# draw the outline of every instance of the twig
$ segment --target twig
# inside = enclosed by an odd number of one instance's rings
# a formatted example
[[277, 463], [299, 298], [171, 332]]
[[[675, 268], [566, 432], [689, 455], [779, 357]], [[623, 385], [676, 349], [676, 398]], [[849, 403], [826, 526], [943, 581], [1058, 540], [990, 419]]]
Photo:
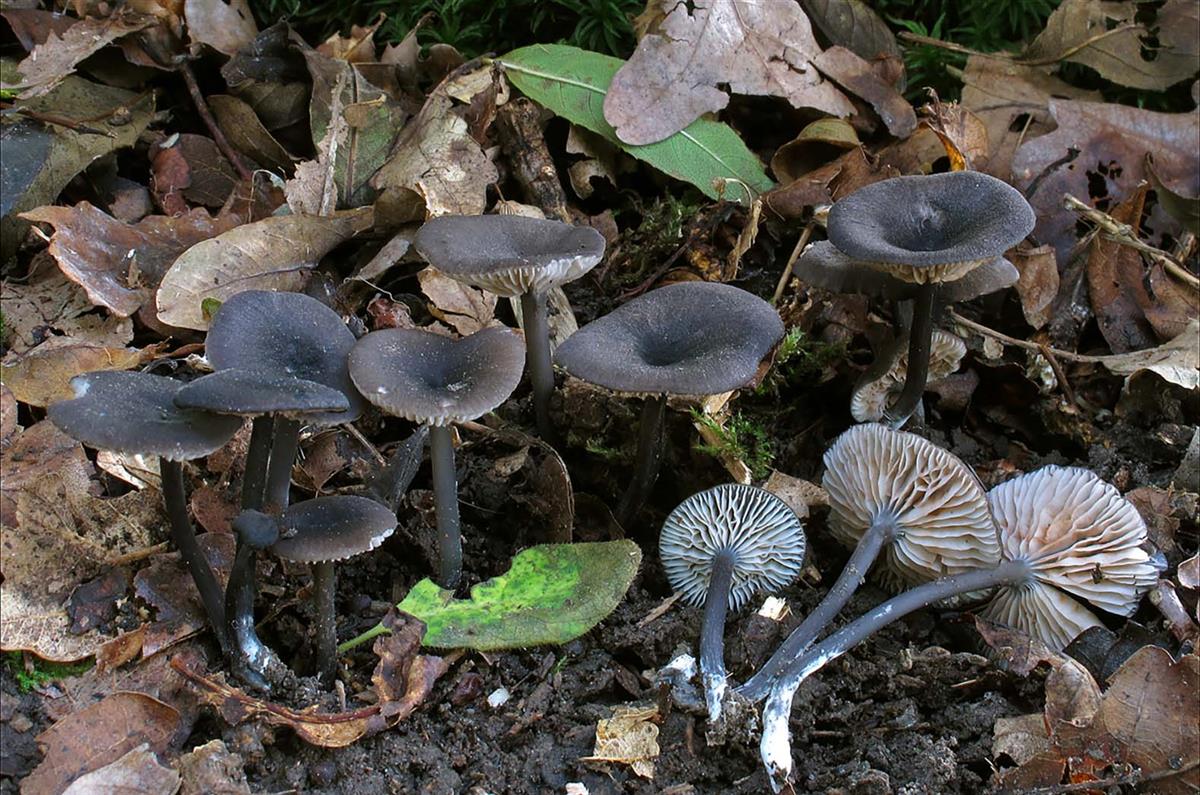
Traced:
[[1040, 354], [1049, 364], [1064, 394], [1070, 403], [1075, 406], [1079, 405], [1072, 387], [1061, 365], [1049, 346], [1040, 343], [1038, 346]]
[[1098, 226], [1102, 231], [1107, 239], [1135, 249], [1160, 263], [1168, 273], [1187, 284], [1195, 290], [1200, 291], [1200, 279], [1191, 273], [1169, 253], [1149, 245], [1139, 239], [1134, 229], [1129, 225], [1118, 221], [1102, 211], [1091, 206], [1069, 194], [1064, 194], [1062, 206], [1083, 216]]
[[1150, 592], [1149, 597], [1151, 604], [1156, 607], [1166, 620], [1169, 630], [1182, 643], [1191, 642], [1195, 643], [1200, 636], [1200, 629], [1192, 620], [1188, 612], [1181, 602], [1173, 585], [1169, 580], [1159, 580], [1155, 588]]
[[187, 61], [181, 61], [178, 66], [179, 71], [183, 78], [192, 99], [202, 120], [222, 153], [231, 163], [237, 172], [240, 179], [252, 183], [253, 176], [231, 145], [214, 118], [208, 105], [200, 90], [193, 71]]
[[[104, 136], [110, 138], [117, 137], [110, 131], [101, 130], [87, 125], [81, 121], [54, 114], [43, 113], [22, 107], [12, 107], [13, 112], [37, 121], [69, 129], [77, 133]], [[9, 103], [3, 103], [2, 107], [6, 110], [13, 106]]]
[[1015, 59], [1016, 63], [1027, 66], [1038, 66], [1054, 64], [1067, 59], [1073, 55], [1105, 38], [1124, 32], [1141, 28], [1139, 23], [1126, 23], [1092, 36], [1060, 53], [1042, 58], [1036, 59]]
[[902, 30], [898, 36], [902, 41], [931, 46], [953, 52], [970, 56], [976, 56], [1001, 60], [1012, 60], [1012, 55], [1005, 53], [985, 53], [951, 42]]
[[114, 567], [136, 562], [168, 550], [169, 546], [168, 541], [150, 546], [141, 548], [122, 555], [112, 557], [105, 560], [105, 565]]
[[771, 301], [772, 306], [777, 305], [785, 290], [794, 268], [795, 263], [810, 239], [816, 223], [811, 220], [805, 227], [796, 244], [780, 277]]
[[951, 310], [948, 314], [954, 322], [978, 333], [995, 339], [1007, 345], [1018, 347], [1038, 353], [1045, 356], [1047, 352], [1061, 360], [1082, 363], [1090, 363], [1103, 364], [1108, 357], [1079, 354], [1049, 347], [1041, 344], [1015, 338], [968, 319]]
[[1173, 778], [1190, 772], [1200, 766], [1200, 758], [1182, 766], [1178, 769], [1166, 769], [1144, 774], [1139, 769], [1124, 775], [1097, 780], [1076, 782], [1026, 790], [1022, 790], [1022, 795], [1056, 795], [1104, 789], [1116, 786], [1137, 785]]

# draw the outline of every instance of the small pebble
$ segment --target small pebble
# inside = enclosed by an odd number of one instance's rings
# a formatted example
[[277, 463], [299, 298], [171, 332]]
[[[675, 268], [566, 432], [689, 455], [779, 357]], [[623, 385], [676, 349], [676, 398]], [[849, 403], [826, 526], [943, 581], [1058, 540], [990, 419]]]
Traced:
[[511, 696], [509, 692], [506, 688], [502, 687], [493, 691], [487, 698], [487, 703], [493, 708], [498, 708], [504, 705], [509, 700]]

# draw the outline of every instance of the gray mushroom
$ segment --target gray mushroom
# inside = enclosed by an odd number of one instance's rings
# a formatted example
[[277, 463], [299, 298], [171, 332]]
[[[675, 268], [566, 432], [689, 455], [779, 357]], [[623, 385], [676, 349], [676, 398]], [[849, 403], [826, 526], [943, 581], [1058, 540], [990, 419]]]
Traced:
[[365, 335], [350, 353], [350, 374], [360, 392], [383, 412], [428, 426], [438, 530], [439, 570], [438, 583], [453, 590], [461, 579], [462, 553], [453, 442], [449, 425], [478, 418], [503, 403], [518, 385], [524, 365], [525, 349], [518, 334], [505, 328], [488, 328], [457, 340], [419, 329], [386, 329]]
[[1036, 218], [1022, 194], [1002, 181], [978, 172], [959, 171], [941, 174], [893, 178], [865, 186], [835, 203], [828, 216], [828, 243], [811, 246], [796, 265], [799, 277], [828, 288], [914, 301], [913, 318], [909, 334], [909, 366], [904, 388], [887, 413], [888, 421], [899, 427], [910, 417], [919, 402], [926, 383], [935, 304], [963, 300], [1008, 286], [1016, 281], [1016, 269], [1003, 260], [1003, 254], [1031, 232]]
[[509, 215], [460, 216], [446, 215], [426, 221], [414, 238], [413, 246], [435, 269], [452, 278], [503, 297], [520, 298], [522, 317], [537, 425], [542, 438], [553, 440], [553, 430], [549, 414], [549, 401], [554, 385], [545, 297], [549, 290], [580, 278], [598, 264], [604, 254], [605, 240], [596, 229], [556, 221]]
[[53, 403], [48, 409], [48, 418], [66, 434], [90, 447], [122, 453], [159, 456], [163, 491], [172, 537], [197, 587], [209, 621], [224, 653], [229, 653], [222, 594], [214, 573], [198, 544], [188, 513], [187, 497], [180, 462], [209, 455], [227, 443], [242, 425], [242, 419], [182, 409], [173, 402], [181, 383], [171, 379], [140, 372], [102, 371], [76, 376], [71, 383], [76, 395], [74, 399]]
[[686, 498], [667, 518], [660, 534], [660, 555], [670, 584], [689, 604], [705, 606], [700, 643], [700, 668], [710, 720], [718, 720], [728, 684], [723, 655], [723, 633], [727, 609], [737, 610], [759, 591], [773, 592], [793, 581], [802, 568], [807, 543], [799, 518], [783, 500], [758, 487], [727, 483]]
[[663, 420], [667, 395], [700, 396], [717, 394], [743, 387], [753, 380], [761, 362], [784, 335], [783, 324], [773, 307], [753, 294], [729, 285], [705, 282], [684, 282], [661, 287], [632, 300], [580, 329], [559, 346], [555, 362], [573, 376], [618, 392], [645, 396], [640, 425], [637, 457], [633, 478], [615, 514], [622, 526], [629, 526], [646, 498], [658, 472]]
[[316, 672], [327, 685], [332, 681], [336, 672], [336, 614], [335, 609], [336, 563], [375, 549], [393, 532], [396, 526], [396, 516], [389, 508], [365, 497], [340, 495], [311, 499], [292, 506], [279, 517], [280, 538], [271, 547], [273, 553], [287, 561], [312, 564], [313, 580], [313, 598], [316, 610]]

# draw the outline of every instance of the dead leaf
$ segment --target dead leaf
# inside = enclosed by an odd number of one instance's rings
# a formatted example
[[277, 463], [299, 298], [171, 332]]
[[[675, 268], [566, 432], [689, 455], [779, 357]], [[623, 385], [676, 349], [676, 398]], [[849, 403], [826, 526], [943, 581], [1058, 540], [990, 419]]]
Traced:
[[84, 342], [109, 347], [120, 347], [133, 339], [132, 322], [127, 318], [97, 314], [82, 288], [66, 279], [60, 271], [48, 263], [49, 267], [27, 284], [3, 283], [0, 305], [4, 315], [6, 338], [10, 354], [22, 354], [35, 347], [47, 349]]
[[441, 657], [419, 654], [426, 628], [424, 623], [414, 617], [391, 608], [381, 621], [391, 632], [376, 639], [372, 650], [380, 659], [371, 677], [380, 701], [380, 713], [371, 719], [371, 731], [378, 731], [394, 725], [408, 716], [425, 701], [437, 679], [450, 667]]
[[130, 583], [129, 570], [119, 567], [108, 569], [97, 577], [80, 584], [72, 592], [65, 607], [71, 622], [69, 630], [72, 634], [81, 635], [111, 622], [117, 615], [117, 601], [124, 600]]
[[[1102, 235], [1097, 235], [1092, 238], [1086, 269], [1091, 304], [1101, 332], [1113, 352], [1117, 354], [1152, 347], [1157, 341], [1140, 305], [1150, 303], [1142, 283], [1144, 268], [1140, 252]], [[1120, 223], [1127, 224], [1137, 233], [1144, 205], [1146, 189], [1142, 187], [1112, 211], [1111, 216]], [[1135, 292], [1142, 292], [1142, 301], [1135, 297]]]
[[293, 167], [293, 158], [265, 127], [251, 106], [237, 97], [230, 95], [211, 95], [206, 98], [222, 131], [233, 148], [253, 161], [283, 173], [290, 173]]
[[1181, 586], [1190, 590], [1200, 590], [1200, 553], [1190, 557], [1179, 564], [1177, 571], [1177, 576]]
[[809, 481], [793, 477], [774, 469], [762, 487], [781, 499], [802, 519], [809, 518], [812, 508], [829, 506], [829, 494], [818, 485]]
[[0, 376], [19, 401], [43, 408], [56, 401], [70, 399], [76, 396], [69, 380], [80, 374], [101, 370], [129, 370], [157, 357], [168, 343], [162, 342], [144, 349], [120, 348], [86, 345], [57, 346], [50, 348], [38, 348], [0, 364]]
[[869, 61], [884, 58], [901, 59], [901, 51], [893, 33], [877, 13], [863, 0], [801, 0], [801, 4], [810, 19], [833, 44], [848, 48], [862, 58]]
[[170, 147], [158, 149], [153, 161], [153, 182], [157, 195], [174, 190], [189, 202], [212, 208], [222, 208], [238, 182], [237, 173], [211, 138], [186, 132], [177, 136]]
[[417, 273], [422, 292], [433, 302], [430, 310], [433, 315], [451, 325], [461, 336], [467, 336], [495, 322], [494, 314], [498, 296], [452, 279], [429, 267]]
[[1172, 340], [1157, 347], [1096, 358], [1113, 374], [1127, 376], [1126, 385], [1134, 374], [1146, 369], [1169, 382], [1190, 389], [1200, 388], [1200, 352], [1195, 343], [1200, 334], [1200, 321], [1192, 320], [1185, 331]]
[[[151, 564], [138, 571], [133, 580], [137, 596], [156, 610], [157, 625], [172, 625], [166, 630], [181, 637], [207, 625], [207, 616], [193, 580], [187, 575], [177, 552], [168, 552], [153, 556]], [[225, 587], [233, 562], [236, 542], [231, 534], [209, 532], [198, 535], [197, 540], [220, 585]], [[164, 647], [156, 642], [163, 634], [164, 626], [150, 625], [143, 655], [148, 656]]]
[[[1195, 173], [1195, 142], [1200, 136], [1200, 113], [1167, 114], [1114, 104], [1052, 99], [1048, 107], [1059, 128], [1020, 146], [1013, 160], [1013, 177], [1034, 208], [1038, 219], [1034, 235], [1039, 242], [1054, 245], [1060, 262], [1066, 262], [1076, 239], [1076, 214], [1062, 206], [1062, 197], [1068, 193], [1095, 206], [1112, 207], [1131, 196], [1139, 183], [1146, 179], [1144, 162], [1147, 152], [1153, 152], [1158, 173], [1172, 178]], [[1159, 234], [1170, 229], [1155, 229]]]
[[72, 207], [56, 206], [41, 207], [22, 214], [26, 220], [50, 224], [54, 229], [48, 250], [66, 276], [81, 285], [95, 305], [103, 306], [124, 317], [131, 316], [148, 300], [171, 265], [184, 251], [197, 243], [232, 229], [241, 222], [236, 216], [211, 216], [204, 209], [196, 209], [180, 217], [150, 216], [132, 225], [117, 220], [85, 201]]
[[252, 44], [259, 32], [247, 0], [185, 0], [183, 9], [189, 38], [196, 45], [205, 44], [222, 53], [232, 56], [244, 47]]
[[642, 36], [632, 57], [616, 72], [604, 101], [604, 115], [622, 141], [632, 145], [650, 144], [668, 138], [704, 114], [720, 110], [728, 104], [729, 95], [718, 86], [728, 85], [730, 93], [784, 97], [796, 108], [814, 108], [836, 116], [849, 116], [854, 106], [831, 84], [823, 80], [810, 62], [821, 52], [806, 16], [795, 0], [702, 0], [680, 5], [668, 0], [657, 0], [652, 4], [663, 17], [654, 31]]
[[250, 289], [299, 290], [307, 280], [308, 274], [330, 250], [348, 238], [373, 226], [372, 208], [361, 208], [329, 216], [294, 215], [276, 216], [236, 227], [218, 236], [194, 245], [177, 258], [163, 278], [157, 294], [158, 319], [169, 326], [205, 330], [209, 323], [200, 306], [206, 297], [224, 301], [232, 295]]
[[1027, 323], [1036, 330], [1042, 328], [1050, 319], [1052, 312], [1052, 305], [1059, 289], [1059, 276], [1054, 249], [1049, 245], [1025, 249], [1019, 248], [1008, 252], [1007, 257], [1017, 269], [1020, 275], [1015, 287], [1021, 302], [1022, 311]]
[[119, 635], [101, 646], [95, 653], [97, 673], [106, 673], [114, 670], [138, 658], [142, 653], [146, 629], [146, 624], [136, 629]]
[[[23, 430], [7, 432], [0, 459], [0, 523], [7, 527], [18, 527], [17, 510], [17, 496], [27, 487], [50, 477], [61, 479], [73, 487], [81, 487], [86, 490], [91, 471], [81, 445], [61, 432], [51, 422], [43, 421]], [[4, 393], [13, 403], [12, 417], [15, 424], [16, 410], [11, 391], [5, 386]]]
[[[24, 428], [18, 423], [18, 405], [10, 390], [0, 381], [0, 456], [6, 451], [10, 440], [15, 438], [15, 434]], [[0, 489], [4, 488], [0, 484]]]
[[72, 73], [81, 61], [111, 43], [131, 33], [145, 29], [155, 22], [154, 18], [125, 9], [107, 18], [88, 17], [78, 21], [60, 35], [51, 31], [45, 41], [37, 46], [17, 67], [22, 79], [20, 83], [8, 88], [21, 89], [20, 99], [28, 99], [46, 94]]
[[996, 720], [993, 731], [992, 757], [997, 758], [1003, 755], [1007, 756], [1019, 765], [1023, 765], [1038, 756], [1051, 751], [1050, 741], [1043, 712], [1012, 717], [1001, 717]]
[[180, 785], [180, 776], [172, 769], [162, 766], [150, 751], [148, 743], [143, 743], [115, 761], [78, 778], [66, 789], [63, 795], [111, 795], [116, 792], [125, 795], [174, 795]]
[[486, 207], [488, 187], [499, 179], [497, 169], [470, 134], [467, 123], [454, 109], [451, 98], [435, 90], [426, 101], [420, 112], [408, 123], [397, 141], [389, 159], [372, 178], [371, 185], [383, 193], [379, 204], [402, 208], [387, 215], [392, 222], [424, 220], [425, 215], [435, 216], [449, 214], [480, 215]]
[[812, 57], [812, 62], [822, 74], [870, 104], [879, 115], [890, 133], [897, 138], [906, 138], [914, 132], [917, 126], [916, 114], [912, 107], [895, 88], [878, 77], [868, 62], [846, 47], [834, 46]]
[[37, 8], [19, 8], [15, 3], [6, 6], [0, 14], [9, 24], [15, 37], [28, 53], [37, 45], [44, 43], [52, 32], [61, 36], [80, 19], [78, 18]]
[[350, 63], [367, 62], [376, 62], [376, 49], [373, 36], [378, 26], [377, 22], [372, 28], [352, 24], [350, 36], [346, 37], [336, 33], [329, 36], [316, 50], [320, 54], [333, 59], [339, 59]]
[[241, 756], [230, 752], [221, 739], [214, 739], [180, 757], [176, 764], [182, 779], [179, 795], [252, 795], [248, 785]]
[[580, 761], [616, 762], [629, 765], [637, 775], [652, 780], [654, 776], [654, 760], [661, 754], [658, 740], [659, 728], [655, 721], [659, 716], [657, 708], [622, 705], [614, 707], [612, 717], [597, 721], [595, 748], [591, 756], [583, 757]]
[[[1103, 0], [1064, 0], [1050, 16], [1045, 29], [1029, 46], [1023, 56], [1025, 60], [1047, 63], [1064, 60], [1091, 67], [1107, 80], [1132, 88], [1159, 91], [1193, 76], [1200, 67], [1196, 54], [1195, 36], [1184, 31], [1196, 29], [1197, 17], [1193, 0], [1170, 0], [1160, 12], [1159, 24], [1143, 24], [1137, 17], [1144, 14], [1142, 5], [1134, 2], [1107, 2]], [[1167, 36], [1158, 35], [1159, 47], [1150, 48], [1145, 41], [1155, 35], [1153, 31], [1168, 30]]]
[[96, 457], [96, 465], [102, 471], [140, 490], [149, 487], [156, 489], [161, 489], [161, 476], [158, 457], [152, 456], [116, 453], [111, 451], [99, 450]]
[[835, 118], [826, 118], [812, 122], [804, 127], [796, 138], [780, 147], [772, 158], [770, 165], [777, 179], [785, 186], [835, 159], [844, 152], [861, 146], [861, 142], [855, 129], [847, 120]]
[[958, 103], [940, 101], [934, 94], [933, 101], [920, 109], [922, 126], [933, 132], [941, 142], [949, 159], [951, 171], [976, 170], [988, 161], [990, 146], [987, 128], [981, 120]]
[[172, 707], [145, 694], [127, 692], [114, 694], [98, 703], [65, 717], [38, 736], [38, 742], [45, 755], [44, 761], [22, 782], [21, 791], [26, 795], [57, 795], [65, 790], [70, 783], [83, 775], [101, 768], [121, 758], [130, 751], [143, 745], [155, 753], [162, 753], [170, 747], [180, 726], [180, 713]]

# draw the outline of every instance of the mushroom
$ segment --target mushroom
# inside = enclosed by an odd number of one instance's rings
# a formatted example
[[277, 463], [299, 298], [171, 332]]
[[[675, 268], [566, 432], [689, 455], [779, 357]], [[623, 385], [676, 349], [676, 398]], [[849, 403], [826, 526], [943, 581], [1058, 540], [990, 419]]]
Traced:
[[1047, 467], [999, 485], [987, 497], [996, 515], [1002, 559], [996, 566], [947, 576], [902, 593], [883, 603], [790, 661], [776, 678], [764, 708], [760, 753], [777, 792], [790, 776], [791, 757], [788, 720], [795, 691], [804, 680], [878, 630], [913, 611], [961, 595], [997, 587], [1000, 591], [983, 612], [1026, 630], [1053, 648], [1060, 648], [1088, 624], [1089, 610], [1074, 602], [1067, 593], [1124, 616], [1132, 614], [1144, 593], [1157, 581], [1158, 572], [1146, 549], [1147, 529], [1135, 507], [1088, 470], [1074, 468]]
[[833, 536], [855, 550], [829, 592], [762, 667], [737, 692], [753, 702], [763, 699], [782, 668], [806, 649], [847, 603], [881, 553], [885, 581], [894, 586], [912, 585], [948, 575], [994, 566], [1001, 556], [984, 489], [971, 469], [954, 455], [916, 435], [873, 423], [854, 426], [839, 436], [825, 453], [822, 485], [829, 495], [830, 510], [828, 525]]
[[446, 215], [426, 221], [414, 238], [413, 245], [432, 267], [449, 277], [503, 297], [520, 298], [522, 318], [537, 426], [540, 435], [549, 441], [554, 437], [549, 412], [549, 400], [554, 388], [554, 381], [546, 307], [546, 294], [552, 289], [580, 278], [598, 264], [605, 252], [604, 237], [592, 227], [571, 225], [559, 221], [508, 215], [456, 216]]
[[350, 352], [349, 363], [351, 379], [368, 400], [386, 413], [431, 427], [429, 434], [438, 533], [439, 585], [450, 590], [457, 586], [462, 572], [462, 551], [451, 423], [473, 420], [501, 405], [518, 385], [524, 365], [525, 350], [519, 335], [511, 330], [492, 327], [460, 339], [452, 339], [420, 329], [385, 329], [365, 335]]
[[718, 720], [727, 687], [727, 678], [723, 656], [723, 634], [727, 609], [738, 610], [757, 591], [774, 591], [790, 583], [800, 573], [807, 544], [799, 518], [782, 499], [760, 488], [737, 484], [725, 484], [700, 492], [683, 501], [666, 519], [660, 537], [660, 554], [668, 581], [689, 605], [705, 605], [700, 644], [700, 668], [710, 720]]
[[[989, 292], [1007, 285], [998, 283], [1009, 269], [999, 265], [1003, 254], [1032, 231], [1036, 217], [1021, 193], [999, 179], [977, 172], [961, 171], [890, 179], [864, 186], [835, 203], [830, 210], [827, 227], [829, 246], [812, 246], [797, 264], [797, 274], [824, 286], [845, 284], [833, 287], [914, 299], [913, 319], [909, 334], [909, 368], [903, 391], [886, 415], [890, 423], [901, 426], [915, 410], [925, 387], [936, 303], [965, 299], [964, 293], [979, 290]], [[955, 290], [947, 291], [946, 286], [959, 282], [981, 267], [987, 269]], [[830, 275], [813, 277], [822, 264], [834, 266]], [[870, 276], [871, 269], [882, 276]]]
[[615, 513], [619, 524], [628, 527], [657, 477], [666, 395], [705, 396], [741, 388], [753, 380], [761, 362], [784, 335], [784, 325], [771, 305], [749, 292], [724, 284], [705, 282], [684, 282], [661, 287], [636, 298], [580, 329], [559, 346], [555, 361], [571, 375], [618, 392], [644, 396], [634, 476]]
[[159, 456], [163, 494], [170, 524], [171, 535], [197, 587], [209, 621], [224, 653], [229, 651], [221, 590], [213, 571], [199, 546], [190, 520], [181, 462], [209, 455], [229, 441], [241, 426], [242, 419], [177, 408], [173, 400], [181, 384], [172, 379], [141, 372], [101, 371], [76, 376], [71, 382], [76, 398], [51, 404], [48, 409], [48, 418], [67, 435], [93, 448], [127, 454]]
[[335, 563], [375, 549], [393, 532], [396, 526], [396, 516], [389, 508], [365, 497], [340, 495], [312, 499], [290, 506], [279, 519], [280, 538], [271, 548], [276, 555], [287, 561], [312, 564], [313, 577], [313, 597], [316, 613], [316, 672], [326, 684], [332, 681], [336, 672], [336, 626], [335, 603], [336, 578]]
[[278, 518], [254, 509], [243, 509], [231, 524], [237, 538], [236, 552], [225, 595], [226, 630], [231, 646], [231, 665], [236, 676], [262, 690], [270, 689], [265, 672], [276, 658], [272, 651], [259, 639], [254, 626], [254, 602], [257, 594], [256, 577], [256, 554], [275, 543], [279, 536]]
[[[889, 404], [902, 389], [906, 379], [908, 357], [906, 337], [901, 337], [888, 346], [872, 366], [864, 374], [851, 399], [851, 414], [857, 422], [877, 422], [883, 418]], [[959, 337], [934, 329], [928, 375], [928, 382], [934, 382], [946, 377], [957, 370], [966, 352], [966, 345]]]

